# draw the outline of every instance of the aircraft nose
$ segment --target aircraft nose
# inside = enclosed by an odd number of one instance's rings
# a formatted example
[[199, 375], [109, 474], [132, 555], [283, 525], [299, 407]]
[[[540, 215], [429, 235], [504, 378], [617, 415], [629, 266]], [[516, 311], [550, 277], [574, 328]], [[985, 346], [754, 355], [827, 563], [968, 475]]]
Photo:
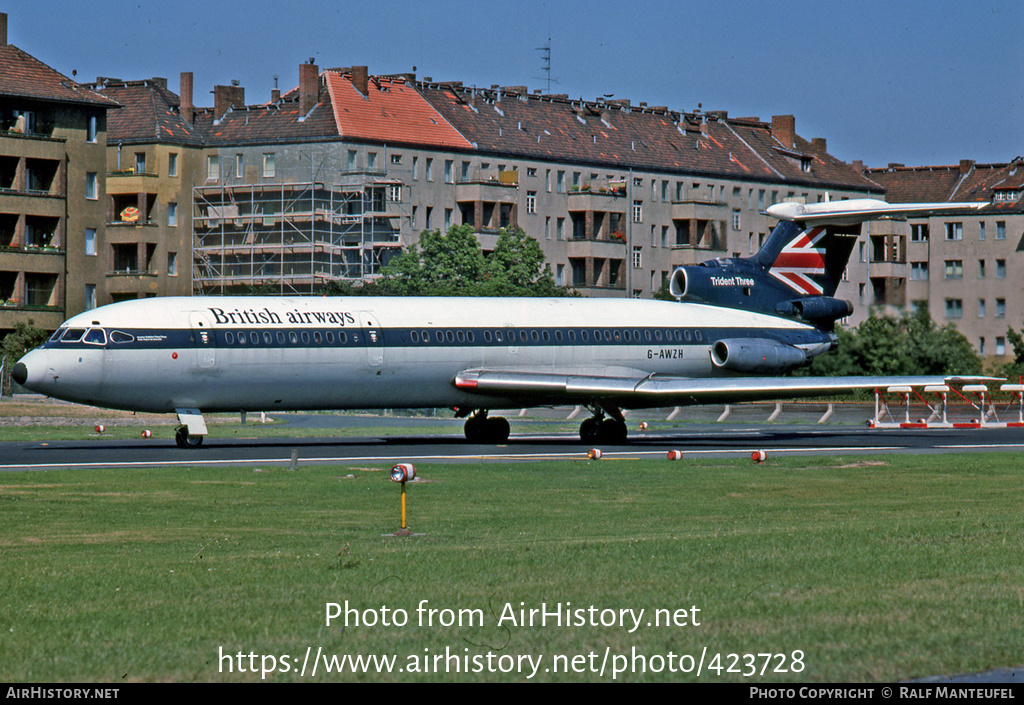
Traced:
[[28, 378], [28, 370], [25, 364], [19, 361], [15, 366], [11, 374], [14, 381], [20, 385], [24, 385]]

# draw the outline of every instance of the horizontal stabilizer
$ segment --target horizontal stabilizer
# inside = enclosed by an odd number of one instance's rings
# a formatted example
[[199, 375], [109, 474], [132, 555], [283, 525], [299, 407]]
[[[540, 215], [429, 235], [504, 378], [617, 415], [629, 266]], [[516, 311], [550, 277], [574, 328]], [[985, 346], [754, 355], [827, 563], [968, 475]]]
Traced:
[[884, 201], [873, 199], [855, 199], [823, 203], [805, 204], [788, 202], [778, 203], [769, 207], [766, 211], [768, 215], [782, 220], [800, 222], [809, 225], [846, 225], [860, 223], [885, 217], [925, 217], [967, 210], [976, 210], [988, 205], [987, 202], [904, 203], [891, 204]]

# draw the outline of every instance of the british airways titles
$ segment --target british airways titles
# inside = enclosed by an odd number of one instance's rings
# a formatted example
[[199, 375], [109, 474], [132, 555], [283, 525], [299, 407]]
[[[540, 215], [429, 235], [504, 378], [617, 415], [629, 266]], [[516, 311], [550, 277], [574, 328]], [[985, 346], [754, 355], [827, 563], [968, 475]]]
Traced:
[[212, 313], [217, 324], [224, 325], [268, 324], [313, 325], [331, 325], [341, 327], [356, 325], [356, 320], [353, 314], [349, 312], [327, 311], [308, 311], [304, 312], [297, 310], [280, 313], [273, 311], [266, 307], [260, 310], [252, 309], [241, 309], [237, 308], [232, 311], [226, 311], [219, 308], [211, 307], [207, 309]]

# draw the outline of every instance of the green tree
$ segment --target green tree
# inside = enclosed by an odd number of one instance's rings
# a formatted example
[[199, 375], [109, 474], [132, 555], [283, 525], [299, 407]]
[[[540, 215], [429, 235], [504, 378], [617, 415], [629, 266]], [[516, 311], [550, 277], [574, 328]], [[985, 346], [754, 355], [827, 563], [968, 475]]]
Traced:
[[938, 328], [925, 308], [898, 318], [887, 316], [870, 317], [854, 329], [837, 328], [838, 345], [835, 351], [819, 356], [807, 370], [808, 374], [818, 376], [856, 375], [956, 375], [979, 374], [982, 369], [982, 361], [966, 338], [951, 324]]
[[22, 321], [16, 322], [14, 331], [5, 336], [0, 346], [0, 365], [3, 369], [2, 379], [0, 379], [0, 393], [4, 396], [10, 396], [13, 390], [10, 375], [16, 362], [29, 351], [37, 347], [47, 340], [48, 335], [47, 331], [34, 325], [34, 321], [30, 319], [26, 322]]
[[1013, 359], [997, 368], [997, 375], [1005, 377], [1010, 383], [1017, 383], [1024, 375], [1024, 336], [1019, 332], [1009, 328], [1007, 332], [1007, 338], [1013, 350]]
[[380, 293], [390, 295], [467, 296], [551, 296], [566, 295], [567, 291], [555, 285], [539, 244], [520, 229], [502, 230], [493, 252], [488, 256], [484, 256], [471, 226], [461, 225], [450, 227], [446, 234], [438, 230], [423, 231], [419, 242], [381, 269]]

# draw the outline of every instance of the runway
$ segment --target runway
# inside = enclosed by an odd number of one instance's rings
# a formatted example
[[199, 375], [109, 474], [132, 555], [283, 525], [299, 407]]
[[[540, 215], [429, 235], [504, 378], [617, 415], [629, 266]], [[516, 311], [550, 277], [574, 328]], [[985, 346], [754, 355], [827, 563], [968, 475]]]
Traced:
[[[573, 433], [555, 434], [516, 433], [503, 445], [470, 444], [454, 426], [449, 433], [426, 435], [414, 425], [409, 426], [408, 435], [383, 437], [371, 435], [328, 438], [284, 437], [240, 440], [208, 438], [202, 447], [190, 451], [177, 448], [170, 437], [145, 440], [98, 439], [86, 441], [0, 442], [0, 472], [84, 468], [137, 468], [183, 466], [289, 466], [295, 460], [300, 464], [385, 465], [396, 462], [493, 462], [587, 460], [588, 447]], [[854, 426], [790, 425], [786, 426], [689, 424], [654, 432], [634, 432], [626, 445], [600, 446], [604, 459], [627, 458], [665, 459], [669, 450], [680, 450], [685, 458], [748, 457], [754, 450], [765, 450], [770, 455], [823, 455], [1024, 451], [1024, 431], [1012, 428], [966, 429], [895, 429], [875, 430]]]

